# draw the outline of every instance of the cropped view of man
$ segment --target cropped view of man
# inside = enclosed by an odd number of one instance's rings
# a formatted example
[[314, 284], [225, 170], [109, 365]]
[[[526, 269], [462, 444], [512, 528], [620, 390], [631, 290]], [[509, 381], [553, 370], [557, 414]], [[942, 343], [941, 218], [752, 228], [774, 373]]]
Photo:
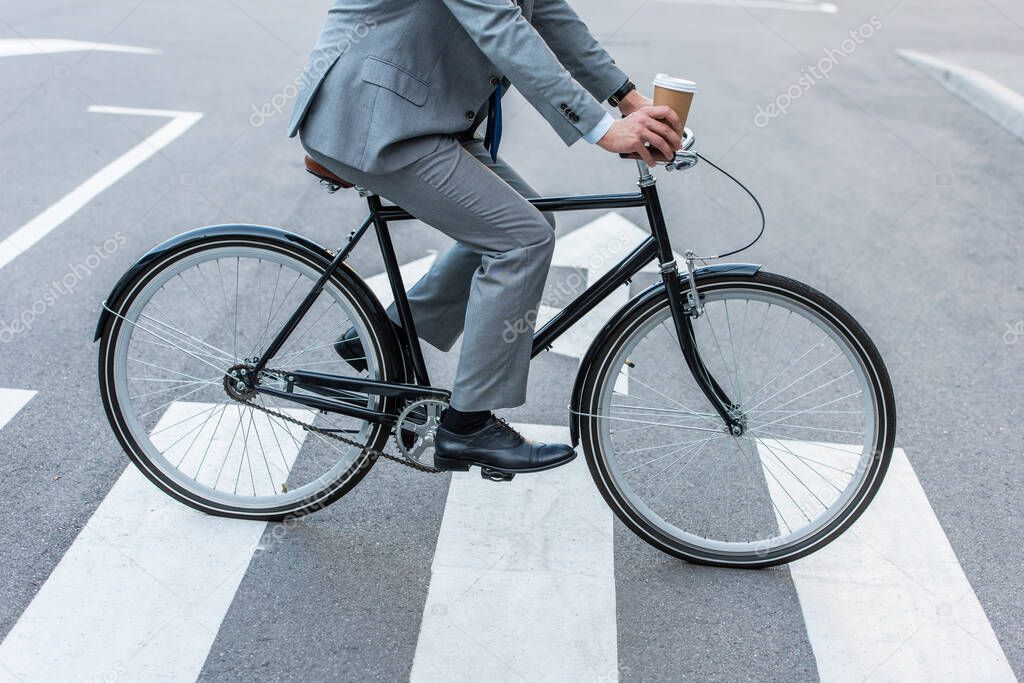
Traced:
[[[524, 332], [510, 341], [502, 335], [509, 326], [531, 330], [554, 250], [554, 219], [526, 201], [537, 192], [498, 156], [501, 133], [501, 97], [513, 85], [569, 146], [582, 139], [613, 153], [636, 155], [649, 165], [679, 149], [681, 124], [672, 108], [652, 106], [597, 41], [565, 0], [338, 0], [332, 8], [303, 78], [289, 130], [317, 163], [349, 182], [375, 192], [457, 241], [408, 292], [417, 336], [446, 352], [462, 334], [463, 342], [449, 407], [443, 414], [434, 445], [436, 462], [493, 467], [509, 472], [541, 471], [564, 464], [576, 456], [570, 445], [537, 443], [523, 437], [490, 411], [524, 404], [533, 335]], [[352, 328], [335, 344], [339, 354], [358, 370], [366, 369], [362, 345]], [[605, 101], [618, 108], [623, 118], [615, 119], [602, 106]], [[397, 325], [398, 317], [393, 305], [387, 312]]]

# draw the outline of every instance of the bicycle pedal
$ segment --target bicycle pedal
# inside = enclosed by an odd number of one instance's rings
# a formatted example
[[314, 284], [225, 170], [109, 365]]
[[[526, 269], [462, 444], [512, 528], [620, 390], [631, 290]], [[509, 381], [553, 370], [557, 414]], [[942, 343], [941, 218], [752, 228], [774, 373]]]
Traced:
[[499, 482], [506, 482], [511, 481], [516, 474], [503, 472], [487, 467], [481, 467], [480, 471], [482, 478], [492, 481]]

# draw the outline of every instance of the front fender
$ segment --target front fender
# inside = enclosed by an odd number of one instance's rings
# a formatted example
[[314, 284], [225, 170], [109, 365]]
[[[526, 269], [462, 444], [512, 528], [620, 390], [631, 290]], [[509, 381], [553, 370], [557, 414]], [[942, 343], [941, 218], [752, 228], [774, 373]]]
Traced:
[[104, 302], [93, 340], [98, 341], [111, 315], [109, 308], [113, 308], [119, 301], [128, 287], [149, 264], [170, 252], [216, 237], [257, 237], [288, 242], [314, 256], [329, 262], [334, 257], [326, 248], [302, 236], [283, 229], [267, 226], [244, 224], [225, 224], [198, 228], [175, 236], [153, 248], [132, 265], [118, 281]]
[[[572, 445], [577, 447], [579, 440], [579, 429], [582, 392], [597, 353], [613, 330], [622, 319], [630, 315], [636, 310], [664, 291], [664, 282], [656, 282], [629, 300], [602, 328], [589, 347], [580, 364], [570, 399], [570, 432]], [[761, 265], [745, 263], [720, 263], [697, 268], [694, 272], [694, 276], [698, 283], [703, 279], [724, 274], [728, 274], [751, 277], [761, 270]], [[680, 286], [689, 287], [686, 272], [679, 274]]]

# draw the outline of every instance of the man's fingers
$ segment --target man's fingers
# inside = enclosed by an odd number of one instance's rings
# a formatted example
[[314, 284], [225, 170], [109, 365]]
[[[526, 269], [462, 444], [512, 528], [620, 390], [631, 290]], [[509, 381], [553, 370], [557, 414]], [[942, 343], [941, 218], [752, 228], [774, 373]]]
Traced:
[[636, 151], [640, 155], [641, 159], [645, 162], [648, 167], [653, 167], [656, 163], [648, 148], [641, 142]]
[[675, 131], [682, 131], [682, 123], [677, 113], [670, 107], [663, 105], [653, 106], [648, 108], [649, 113], [652, 117], [666, 121]]
[[665, 160], [673, 159], [675, 150], [671, 146], [663, 137], [654, 130], [649, 128], [647, 132], [641, 137], [651, 143], [651, 147], [657, 149]]
[[681, 145], [681, 138], [675, 129], [655, 119], [648, 119], [648, 129], [665, 139], [674, 151], [679, 149]]

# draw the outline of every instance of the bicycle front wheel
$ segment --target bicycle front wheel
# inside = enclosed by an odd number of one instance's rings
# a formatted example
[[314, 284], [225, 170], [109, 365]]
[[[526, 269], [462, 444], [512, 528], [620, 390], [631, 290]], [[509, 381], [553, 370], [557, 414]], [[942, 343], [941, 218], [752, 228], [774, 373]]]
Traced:
[[880, 485], [891, 456], [895, 429], [894, 397], [886, 368], [868, 335], [847, 312], [823, 294], [794, 280], [763, 272], [751, 277], [721, 275], [702, 280], [698, 285], [705, 313], [693, 321], [696, 344], [706, 366], [728, 395], [744, 428], [741, 435], [732, 435], [693, 379], [680, 350], [664, 291], [619, 321], [596, 354], [581, 398], [580, 436], [595, 483], [618, 516], [639, 536], [661, 550], [693, 562], [732, 567], [763, 567], [787, 562], [817, 550], [841, 534], [863, 512]]

